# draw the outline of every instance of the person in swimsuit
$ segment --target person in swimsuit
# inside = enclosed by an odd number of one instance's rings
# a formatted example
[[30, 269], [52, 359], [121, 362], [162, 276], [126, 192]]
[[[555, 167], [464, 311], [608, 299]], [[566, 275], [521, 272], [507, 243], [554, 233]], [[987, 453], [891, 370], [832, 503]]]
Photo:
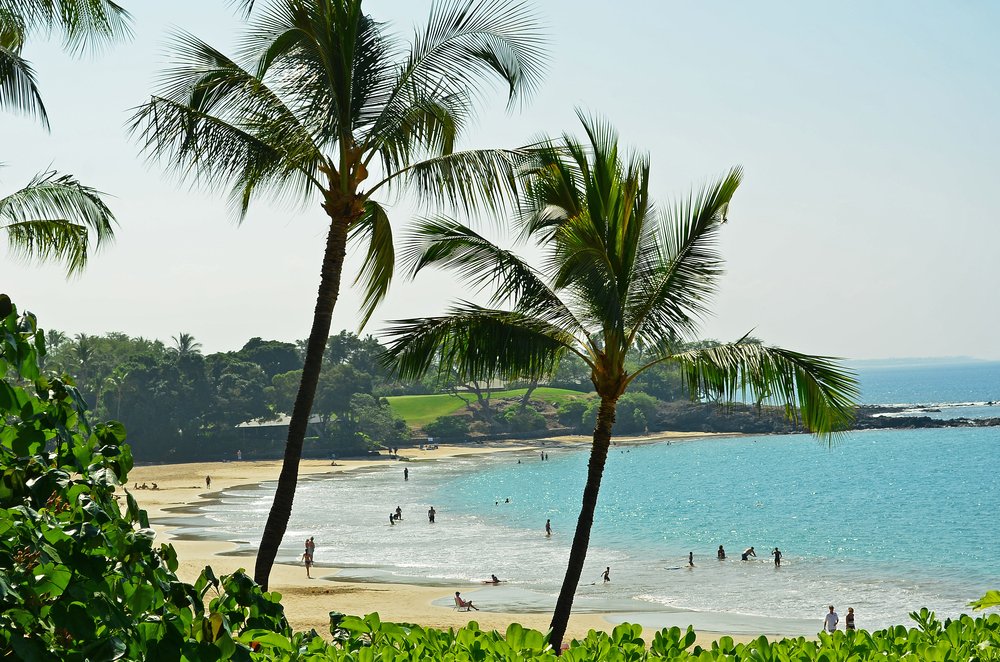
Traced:
[[550, 519], [547, 519], [545, 526], [546, 535], [551, 537], [551, 526]]
[[747, 561], [750, 556], [756, 557], [755, 551], [753, 545], [744, 551], [741, 556], [741, 560]]
[[689, 553], [688, 563], [689, 567], [694, 567], [693, 558], [693, 552], [694, 551], [690, 552]]
[[720, 545], [717, 552], [717, 556], [718, 560], [725, 560], [726, 558], [726, 554], [722, 544]]
[[602, 575], [603, 581], [603, 582], [607, 583], [611, 581], [610, 578], [610, 567], [606, 567], [606, 569]]
[[775, 567], [781, 567], [781, 561], [782, 553], [776, 546], [772, 552], [772, 556], [774, 557], [774, 563]]
[[854, 611], [853, 607], [849, 607], [848, 612], [845, 619], [845, 630], [852, 631], [856, 629], [855, 624], [855, 618]]

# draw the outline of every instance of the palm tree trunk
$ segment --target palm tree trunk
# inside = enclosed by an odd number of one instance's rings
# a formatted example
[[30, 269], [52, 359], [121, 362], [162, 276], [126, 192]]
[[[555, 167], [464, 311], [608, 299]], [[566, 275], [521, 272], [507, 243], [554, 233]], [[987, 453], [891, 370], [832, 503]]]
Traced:
[[571, 549], [566, 573], [550, 625], [551, 634], [548, 640], [558, 654], [567, 628], [573, 602], [585, 562], [601, 482], [610, 444], [612, 430], [615, 420], [617, 398], [602, 397], [595, 428], [591, 453], [581, 509]]
[[254, 579], [266, 592], [271, 569], [290, 517], [296, 488], [299, 463], [331, 326], [334, 308], [338, 298], [344, 260], [346, 253], [347, 229], [350, 219], [332, 219], [323, 261], [321, 278], [311, 331], [308, 339], [301, 381], [293, 407], [282, 466], [275, 495], [262, 536], [255, 565]]

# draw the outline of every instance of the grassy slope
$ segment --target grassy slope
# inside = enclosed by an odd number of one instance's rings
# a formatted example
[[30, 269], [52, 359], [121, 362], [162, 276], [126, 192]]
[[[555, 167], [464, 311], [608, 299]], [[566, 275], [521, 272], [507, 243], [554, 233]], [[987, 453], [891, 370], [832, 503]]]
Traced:
[[[440, 417], [454, 413], [464, 406], [464, 402], [456, 396], [449, 394], [433, 394], [435, 395], [395, 396], [387, 398], [394, 413], [404, 418], [410, 427], [420, 427]], [[585, 398], [588, 394], [577, 391], [539, 386], [532, 394], [532, 398], [557, 405], [570, 400]], [[494, 392], [490, 400], [495, 401], [505, 398], [519, 398], [527, 391], [523, 388]]]

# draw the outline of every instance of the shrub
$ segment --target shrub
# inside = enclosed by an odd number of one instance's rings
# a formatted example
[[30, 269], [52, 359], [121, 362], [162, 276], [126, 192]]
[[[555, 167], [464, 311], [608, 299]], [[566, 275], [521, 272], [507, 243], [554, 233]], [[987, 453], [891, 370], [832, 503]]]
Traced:
[[514, 406], [507, 409], [502, 415], [502, 419], [511, 431], [517, 433], [531, 432], [546, 429], [546, 420], [544, 416], [534, 408], [529, 406], [522, 408], [519, 406]]
[[570, 400], [559, 404], [557, 411], [557, 417], [559, 422], [563, 425], [576, 429], [583, 429], [585, 425], [584, 417], [588, 409], [588, 401], [584, 400]]
[[469, 433], [470, 429], [470, 421], [468, 417], [448, 415], [440, 417], [424, 426], [424, 430], [428, 436], [451, 439], [462, 438], [466, 437]]

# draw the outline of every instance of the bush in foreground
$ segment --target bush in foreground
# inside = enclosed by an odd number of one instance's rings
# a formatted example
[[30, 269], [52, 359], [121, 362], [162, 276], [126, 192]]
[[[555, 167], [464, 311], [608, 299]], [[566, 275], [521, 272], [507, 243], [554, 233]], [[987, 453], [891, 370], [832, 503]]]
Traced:
[[[293, 633], [288, 625], [277, 593], [265, 593], [243, 572], [219, 578], [207, 567], [193, 586], [176, 578], [177, 557], [171, 545], [156, 545], [145, 513], [127, 491], [120, 501], [115, 491], [126, 479], [133, 463], [122, 425], [116, 422], [92, 424], [72, 379], [42, 375], [37, 362], [44, 350], [43, 335], [31, 314], [19, 315], [6, 297], [0, 294], [0, 441], [0, 660], [72, 660], [189, 660], [197, 662], [268, 660], [555, 660], [544, 634], [512, 624], [505, 633], [481, 631], [474, 622], [459, 630], [445, 631], [381, 622], [376, 614], [338, 619], [332, 644], [314, 633]], [[584, 639], [571, 642], [562, 660], [829, 660], [1000, 660], [1000, 615], [941, 622], [925, 610], [913, 615], [919, 627], [820, 635], [819, 641], [792, 639], [770, 642], [763, 637], [741, 645], [724, 636], [707, 649], [694, 645], [694, 630], [667, 629], [654, 633], [652, 641], [642, 640], [639, 625], [618, 625], [611, 634], [591, 632]]]

